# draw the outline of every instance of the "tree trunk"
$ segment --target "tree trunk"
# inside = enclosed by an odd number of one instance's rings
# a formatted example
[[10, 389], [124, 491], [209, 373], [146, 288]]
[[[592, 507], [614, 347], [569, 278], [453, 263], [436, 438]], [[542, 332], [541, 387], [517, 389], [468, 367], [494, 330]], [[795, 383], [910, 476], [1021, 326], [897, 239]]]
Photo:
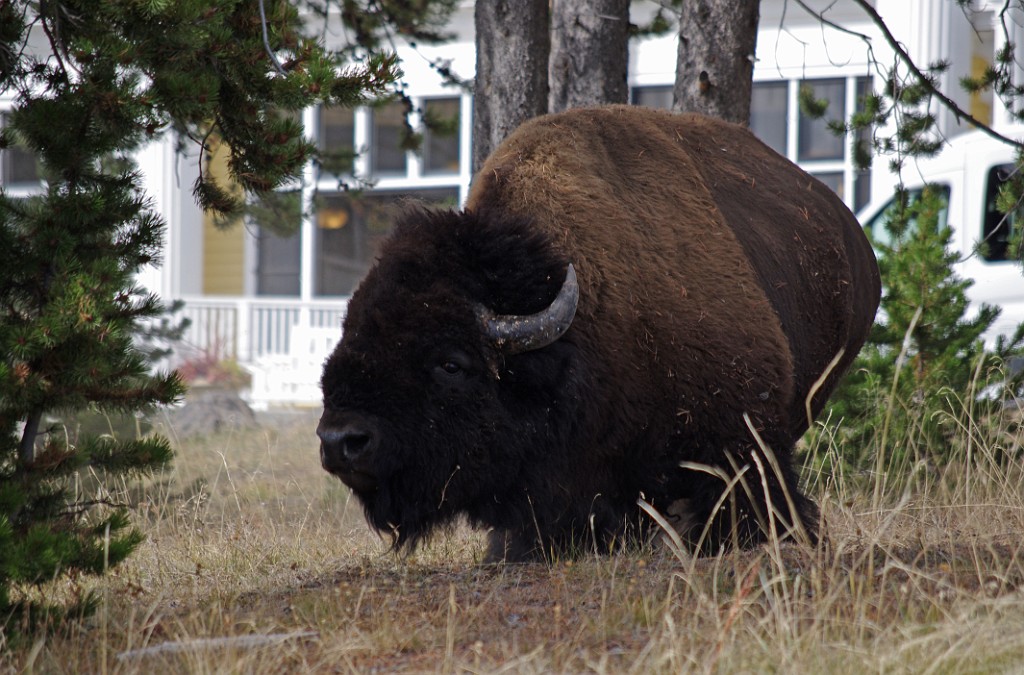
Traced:
[[674, 94], [674, 109], [702, 113], [745, 125], [749, 122], [753, 67], [759, 15], [759, 0], [688, 0], [681, 5], [678, 58]]
[[19, 459], [23, 464], [28, 465], [34, 461], [35, 457], [35, 447], [43, 411], [37, 410], [30, 413], [26, 420], [19, 446]]
[[549, 70], [550, 87], [549, 112], [558, 112], [570, 108], [611, 103], [626, 103], [628, 94], [627, 80], [629, 25], [629, 0], [551, 0], [551, 52]]
[[476, 64], [473, 111], [473, 172], [477, 171], [492, 150], [523, 121], [547, 112], [548, 96], [548, 61], [550, 46], [548, 0], [489, 0], [475, 2]]

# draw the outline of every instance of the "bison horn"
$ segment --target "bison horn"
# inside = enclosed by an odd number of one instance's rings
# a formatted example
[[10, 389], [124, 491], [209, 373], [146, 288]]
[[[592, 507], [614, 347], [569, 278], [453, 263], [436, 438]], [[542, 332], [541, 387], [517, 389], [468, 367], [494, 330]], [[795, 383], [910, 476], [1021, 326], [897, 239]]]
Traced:
[[476, 310], [485, 334], [499, 351], [506, 355], [513, 355], [542, 348], [554, 342], [566, 332], [574, 319], [579, 297], [579, 289], [574, 268], [570, 262], [567, 269], [566, 277], [558, 294], [549, 306], [540, 312], [529, 315], [496, 315], [490, 309], [481, 306]]

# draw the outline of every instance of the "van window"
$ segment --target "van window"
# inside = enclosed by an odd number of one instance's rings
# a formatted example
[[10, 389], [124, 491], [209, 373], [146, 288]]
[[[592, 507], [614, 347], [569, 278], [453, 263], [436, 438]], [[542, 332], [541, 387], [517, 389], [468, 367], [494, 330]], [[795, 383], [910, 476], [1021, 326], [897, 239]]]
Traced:
[[[890, 247], [893, 245], [893, 236], [887, 225], [889, 221], [894, 215], [898, 205], [894, 197], [874, 216], [863, 225], [877, 253], [877, 245], [882, 245]], [[946, 184], [933, 184], [929, 187], [938, 190], [943, 207], [939, 214], [938, 228], [942, 229], [947, 226], [948, 210], [950, 187]], [[921, 198], [924, 188], [914, 188], [907, 191], [908, 207], [912, 205]], [[912, 221], [907, 224], [910, 231], [916, 230], [916, 221]]]
[[980, 249], [983, 259], [990, 262], [1007, 261], [1009, 256], [1009, 246], [1015, 232], [1021, 225], [1021, 215], [1019, 207], [1007, 215], [1002, 213], [997, 209], [997, 200], [1000, 186], [1008, 180], [1015, 170], [1014, 164], [1006, 164], [992, 167], [988, 174], [987, 181], [984, 218], [982, 222], [981, 243]]

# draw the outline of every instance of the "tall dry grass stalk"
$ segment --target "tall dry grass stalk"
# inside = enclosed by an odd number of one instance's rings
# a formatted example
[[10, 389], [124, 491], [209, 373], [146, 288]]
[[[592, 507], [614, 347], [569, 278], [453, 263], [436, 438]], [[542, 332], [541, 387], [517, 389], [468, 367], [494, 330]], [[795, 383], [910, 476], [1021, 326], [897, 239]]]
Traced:
[[[202, 440], [180, 440], [174, 471], [145, 486], [122, 486], [149, 538], [137, 555], [103, 579], [74, 579], [36, 592], [73, 593], [76, 586], [97, 588], [105, 599], [99, 614], [85, 623], [9, 640], [0, 652], [0, 668], [13, 672], [95, 673], [174, 672], [485, 672], [712, 673], [739, 672], [1003, 672], [1024, 668], [1024, 502], [1020, 440], [1010, 419], [975, 419], [970, 396], [950, 393], [950, 418], [941, 420], [956, 436], [957, 457], [940, 467], [920, 457], [894, 468], [880, 446], [878, 470], [865, 475], [843, 468], [843, 427], [828, 420], [808, 450], [807, 485], [821, 507], [823, 541], [819, 546], [774, 542], [759, 549], [695, 559], [671, 537], [644, 550], [533, 565], [482, 566], [482, 535], [457, 527], [409, 558], [397, 558], [366, 527], [361, 512], [343, 487], [319, 470], [314, 432], [315, 416], [301, 416], [277, 431], [241, 430]], [[772, 463], [767, 460], [733, 481], [734, 489], [759, 490]], [[779, 503], [765, 516], [770, 527], [787, 527], [790, 507]]]

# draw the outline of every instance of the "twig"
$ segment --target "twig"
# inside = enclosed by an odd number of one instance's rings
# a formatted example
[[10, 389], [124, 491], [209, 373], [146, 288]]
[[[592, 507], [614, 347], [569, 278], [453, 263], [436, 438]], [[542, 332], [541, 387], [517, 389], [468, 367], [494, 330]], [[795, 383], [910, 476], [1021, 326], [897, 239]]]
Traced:
[[213, 638], [205, 638], [182, 641], [167, 642], [152, 646], [118, 653], [116, 658], [122, 661], [130, 659], [152, 656], [167, 653], [175, 653], [193, 650], [207, 650], [221, 648], [249, 648], [269, 644], [277, 644], [288, 640], [320, 637], [317, 631], [296, 631], [298, 632], [261, 635], [248, 635]]
[[686, 549], [684, 544], [680, 535], [673, 525], [656, 509], [641, 496], [637, 500], [638, 506], [652, 518], [661, 528], [664, 534], [672, 543], [672, 553], [681, 560], [684, 557]]
[[[50, 28], [46, 19], [46, 15], [49, 3], [41, 0], [40, 7], [41, 26], [51, 46], [54, 55], [65, 82], [69, 82], [70, 80], [62, 58], [62, 54], [66, 54], [64, 47], [54, 35]], [[59, 19], [55, 9], [54, 19], [55, 25], [55, 29], [59, 34]]]
[[814, 419], [812, 404], [812, 399], [838, 364], [845, 353], [845, 348], [841, 348], [833, 358], [819, 377], [811, 386], [805, 399], [805, 408], [809, 426], [813, 425]]
[[873, 508], [878, 509], [881, 500], [882, 484], [884, 478], [883, 469], [884, 460], [895, 396], [903, 365], [913, 341], [913, 333], [923, 313], [924, 306], [919, 304], [904, 335], [900, 353], [897, 358], [889, 398], [887, 405], [876, 458], [876, 473], [872, 504]]
[[276, 69], [279, 74], [287, 76], [287, 72], [284, 70], [270, 46], [268, 32], [266, 15], [265, 13], [264, 0], [259, 0], [259, 6], [261, 21], [263, 42], [267, 53]]
[[826, 18], [823, 12], [819, 12], [810, 7], [802, 0], [794, 0], [798, 6], [799, 6], [821, 23], [840, 32], [859, 38], [870, 46], [870, 37], [863, 33], [849, 29]]

